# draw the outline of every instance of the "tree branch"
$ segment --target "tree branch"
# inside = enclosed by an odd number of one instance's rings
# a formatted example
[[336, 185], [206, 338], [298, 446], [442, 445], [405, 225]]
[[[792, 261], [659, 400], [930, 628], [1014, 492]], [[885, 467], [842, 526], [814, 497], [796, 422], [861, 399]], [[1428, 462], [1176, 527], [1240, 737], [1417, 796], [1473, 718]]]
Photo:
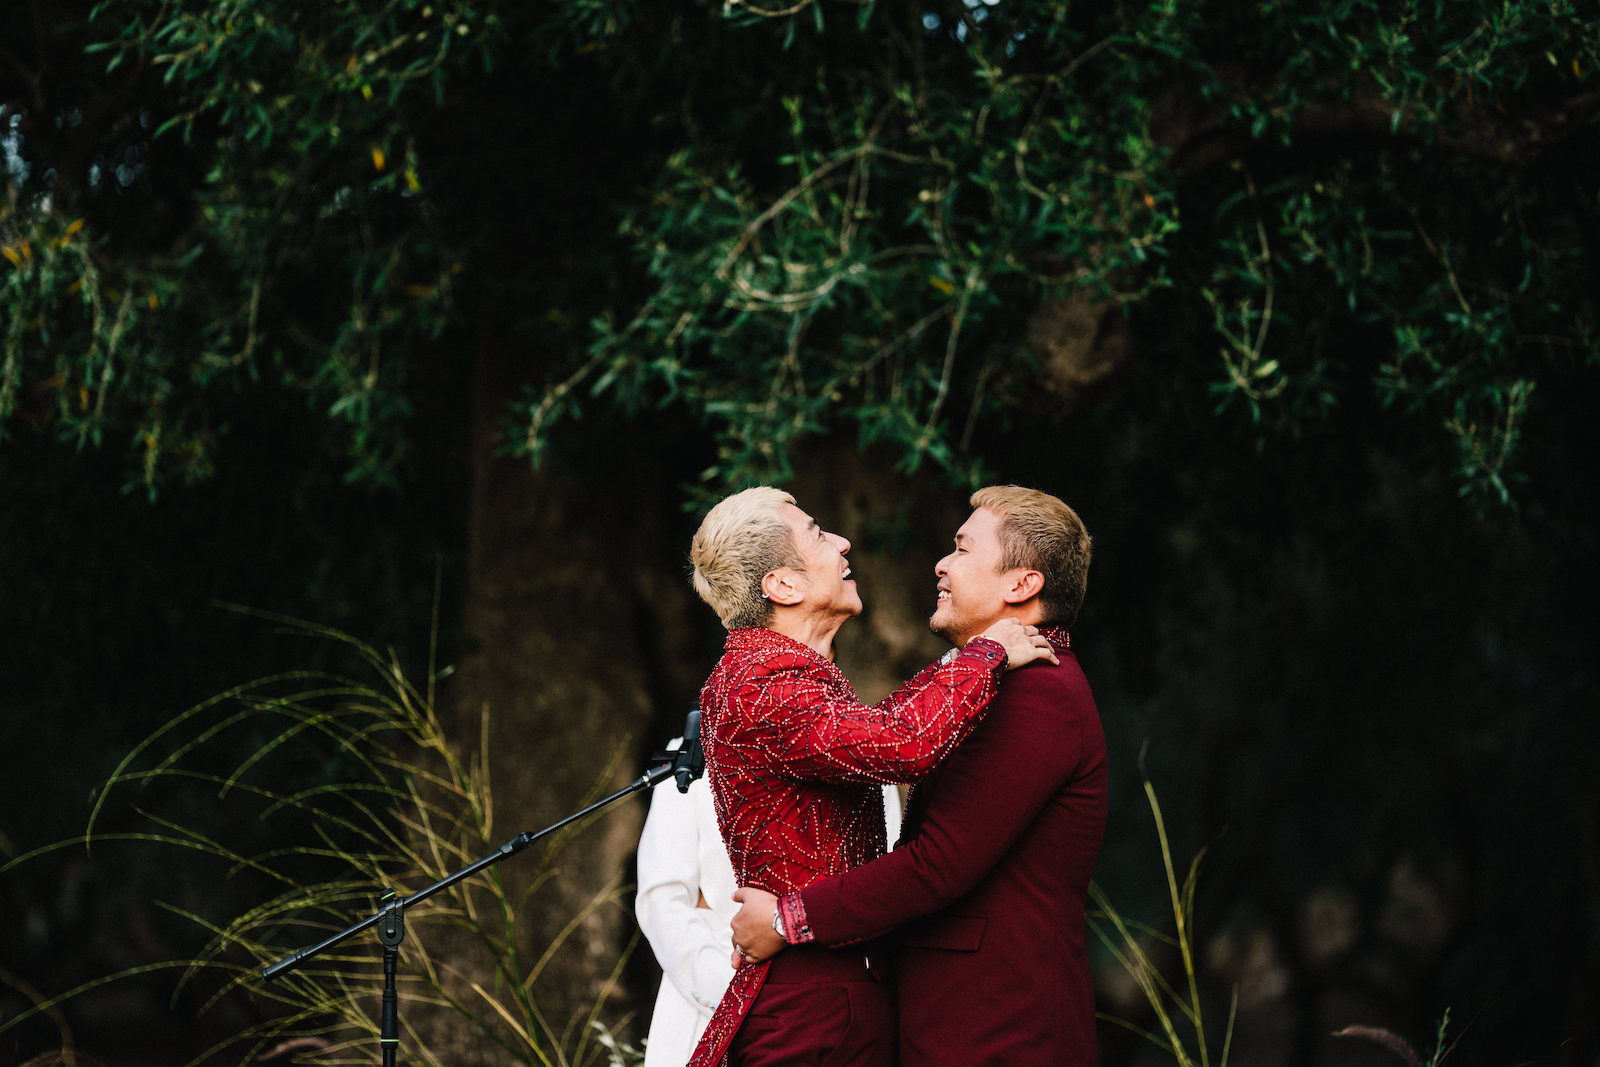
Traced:
[[[1504, 119], [1484, 108], [1473, 111], [1472, 120], [1455, 133], [1439, 136], [1430, 142], [1446, 152], [1517, 167], [1533, 165], [1549, 149], [1583, 132], [1587, 121], [1600, 112], [1600, 91], [1589, 91], [1569, 97], [1539, 114], [1518, 120]], [[1292, 130], [1295, 137], [1354, 136], [1419, 143], [1415, 122], [1403, 112], [1397, 129], [1395, 121], [1396, 105], [1374, 87], [1347, 102], [1311, 102], [1298, 111]], [[1156, 132], [1156, 140], [1172, 148], [1172, 166], [1182, 174], [1201, 170], [1219, 161], [1240, 156], [1255, 141], [1242, 131], [1220, 124], [1217, 108], [1201, 113], [1175, 105], [1167, 118], [1167, 129]]]

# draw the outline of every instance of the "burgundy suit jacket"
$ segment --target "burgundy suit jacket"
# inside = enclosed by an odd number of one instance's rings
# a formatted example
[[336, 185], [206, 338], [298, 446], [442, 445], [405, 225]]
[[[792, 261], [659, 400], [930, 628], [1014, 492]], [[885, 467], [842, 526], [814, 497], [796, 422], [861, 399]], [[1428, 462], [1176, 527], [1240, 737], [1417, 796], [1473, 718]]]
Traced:
[[1093, 993], [1085, 943], [1085, 899], [1106, 824], [1107, 788], [1106, 744], [1093, 696], [1063, 631], [1050, 631], [1061, 665], [1040, 662], [1006, 674], [987, 718], [938, 768], [912, 790], [898, 847], [879, 859], [804, 887], [798, 902], [811, 937], [822, 944], [845, 944], [897, 931], [889, 942], [894, 948], [902, 1067], [987, 1064], [1092, 1067], [1097, 1061]]

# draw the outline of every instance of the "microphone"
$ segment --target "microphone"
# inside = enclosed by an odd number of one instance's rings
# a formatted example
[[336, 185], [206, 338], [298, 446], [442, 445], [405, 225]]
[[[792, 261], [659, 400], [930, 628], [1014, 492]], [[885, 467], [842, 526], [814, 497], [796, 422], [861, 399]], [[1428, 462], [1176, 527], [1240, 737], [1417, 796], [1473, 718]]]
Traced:
[[694, 706], [687, 714], [682, 744], [674, 754], [673, 773], [679, 793], [686, 793], [692, 781], [704, 774], [704, 758], [699, 729], [701, 710]]

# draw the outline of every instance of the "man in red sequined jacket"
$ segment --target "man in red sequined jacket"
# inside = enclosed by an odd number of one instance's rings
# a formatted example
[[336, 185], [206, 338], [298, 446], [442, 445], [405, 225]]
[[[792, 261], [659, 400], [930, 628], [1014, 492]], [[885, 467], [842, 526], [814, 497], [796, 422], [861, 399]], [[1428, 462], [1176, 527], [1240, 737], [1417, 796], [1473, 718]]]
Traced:
[[912, 790], [896, 850], [879, 859], [777, 897], [758, 889], [740, 889], [743, 907], [733, 922], [734, 940], [751, 959], [765, 960], [792, 942], [776, 959], [820, 945], [841, 946], [895, 932], [881, 951], [892, 957], [902, 1067], [1092, 1067], [1097, 1061], [1093, 993], [1085, 945], [1085, 897], [1103, 836], [1107, 797], [1106, 749], [1099, 716], [1067, 634], [1082, 602], [1090, 554], [1090, 540], [1076, 514], [1057, 498], [1008, 485], [981, 490], [971, 498], [975, 511], [957, 534], [955, 550], [937, 564], [938, 598], [930, 626], [960, 648], [1001, 616], [1036, 624], [1052, 641], [1058, 658], [1008, 675], [987, 716], [943, 763]]
[[[930, 666], [875, 706], [862, 705], [833, 661], [833, 635], [862, 608], [846, 557], [850, 542], [823, 529], [784, 492], [762, 486], [731, 496], [709, 511], [690, 548], [696, 589], [730, 630], [725, 651], [701, 692], [701, 725], [707, 771], [720, 827], [738, 882], [786, 895], [884, 853], [881, 783], [920, 779], [969, 732], [995, 694], [1005, 668], [1055, 656], [1048, 641], [1034, 629], [1009, 619], [976, 635], [958, 655]], [[693, 1055], [692, 1067], [762, 1067], [808, 1063], [890, 1067], [895, 1055], [893, 1004], [863, 950], [806, 946], [769, 963], [740, 968]]]

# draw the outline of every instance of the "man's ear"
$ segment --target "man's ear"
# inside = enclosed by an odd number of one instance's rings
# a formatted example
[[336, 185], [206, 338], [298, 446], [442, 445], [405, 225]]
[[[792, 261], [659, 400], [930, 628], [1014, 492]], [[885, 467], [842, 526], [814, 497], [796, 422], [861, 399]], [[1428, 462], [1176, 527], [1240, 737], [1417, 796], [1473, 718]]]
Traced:
[[804, 598], [804, 591], [796, 581], [793, 570], [786, 567], [767, 572], [761, 582], [761, 590], [763, 597], [776, 605], [793, 606], [802, 602]]
[[1035, 570], [1019, 570], [1013, 572], [1015, 577], [1012, 584], [1008, 587], [1003, 596], [1004, 602], [1008, 604], [1021, 604], [1034, 598], [1042, 591], [1044, 580], [1042, 574]]

